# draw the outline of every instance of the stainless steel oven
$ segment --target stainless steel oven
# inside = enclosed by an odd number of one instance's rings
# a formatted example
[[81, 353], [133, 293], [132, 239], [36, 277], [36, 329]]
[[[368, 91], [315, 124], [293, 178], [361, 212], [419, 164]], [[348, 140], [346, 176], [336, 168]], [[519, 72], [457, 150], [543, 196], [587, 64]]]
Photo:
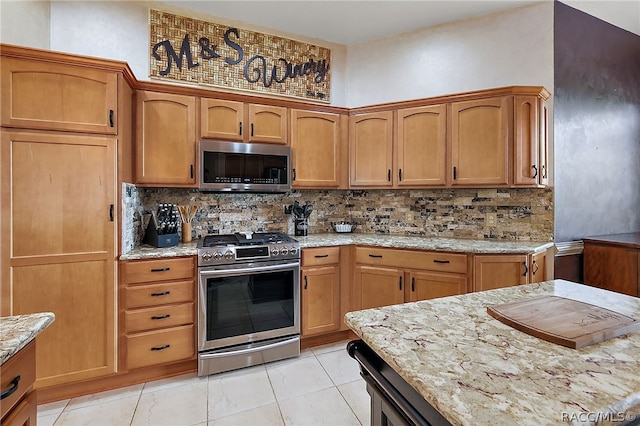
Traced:
[[206, 375], [296, 356], [300, 354], [300, 272], [299, 247], [296, 241], [281, 234], [255, 234], [249, 239], [239, 234], [234, 243], [211, 245], [212, 238], [227, 240], [229, 236], [211, 236], [210, 240], [205, 239], [199, 250], [198, 287], [198, 375]]

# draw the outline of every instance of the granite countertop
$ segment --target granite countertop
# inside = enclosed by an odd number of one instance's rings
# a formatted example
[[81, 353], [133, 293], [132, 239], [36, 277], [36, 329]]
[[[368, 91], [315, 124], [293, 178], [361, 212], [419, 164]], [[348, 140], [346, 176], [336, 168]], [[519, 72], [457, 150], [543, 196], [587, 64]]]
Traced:
[[[640, 320], [640, 299], [562, 280], [538, 283], [347, 313], [345, 319], [348, 326], [449, 421], [455, 425], [497, 424], [530, 424], [534, 425], [569, 424], [593, 424], [596, 416], [611, 412], [629, 419], [640, 417], [640, 331], [576, 350], [547, 342], [516, 330], [489, 316], [485, 308], [489, 305], [547, 295], [554, 295], [594, 304]], [[618, 417], [600, 417], [604, 425]]]
[[14, 316], [0, 317], [0, 365], [4, 364], [10, 358], [34, 339], [40, 333], [46, 329], [55, 319], [55, 315], [50, 312], [44, 312], [42, 313], [29, 314]]
[[[533, 253], [544, 250], [553, 246], [553, 242], [511, 241], [477, 240], [430, 237], [347, 233], [342, 234], [336, 233], [328, 233], [324, 234], [315, 234], [304, 237], [291, 236], [300, 243], [301, 248], [347, 245], [362, 245], [378, 247], [405, 249], [413, 249], [448, 252], [494, 254], [516, 254]], [[197, 241], [180, 245], [174, 247], [160, 248], [144, 245], [135, 248], [129, 252], [120, 256], [120, 260], [131, 260], [183, 256], [197, 256]]]

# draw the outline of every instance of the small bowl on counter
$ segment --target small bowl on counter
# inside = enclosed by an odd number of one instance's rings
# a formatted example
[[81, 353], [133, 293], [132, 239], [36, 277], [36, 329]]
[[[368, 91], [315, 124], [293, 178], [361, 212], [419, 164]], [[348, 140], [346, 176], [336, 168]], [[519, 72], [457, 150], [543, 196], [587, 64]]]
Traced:
[[352, 233], [356, 226], [355, 223], [342, 221], [343, 222], [332, 222], [332, 226], [333, 230], [337, 233]]

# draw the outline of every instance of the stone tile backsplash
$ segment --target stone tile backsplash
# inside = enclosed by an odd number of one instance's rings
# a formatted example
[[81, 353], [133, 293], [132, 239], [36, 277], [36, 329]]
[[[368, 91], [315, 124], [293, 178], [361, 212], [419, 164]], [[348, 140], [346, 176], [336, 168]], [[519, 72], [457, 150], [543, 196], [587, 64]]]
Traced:
[[[395, 190], [297, 190], [282, 194], [249, 194], [203, 193], [197, 190], [137, 188], [132, 185], [125, 185], [123, 200], [123, 233], [131, 229], [134, 234], [123, 238], [123, 253], [140, 243], [151, 210], [156, 210], [159, 203], [168, 203], [198, 206], [198, 211], [192, 223], [193, 239], [209, 234], [222, 234], [243, 231], [278, 231], [293, 234], [293, 215], [285, 215], [284, 208], [297, 200], [301, 204], [310, 203], [313, 209], [309, 223], [309, 234], [332, 232], [331, 222], [344, 221], [355, 222], [357, 233], [433, 236], [459, 238], [535, 241], [552, 241], [554, 233], [553, 224], [553, 189], [471, 189]], [[495, 213], [497, 221], [496, 226], [487, 226], [486, 213]]]

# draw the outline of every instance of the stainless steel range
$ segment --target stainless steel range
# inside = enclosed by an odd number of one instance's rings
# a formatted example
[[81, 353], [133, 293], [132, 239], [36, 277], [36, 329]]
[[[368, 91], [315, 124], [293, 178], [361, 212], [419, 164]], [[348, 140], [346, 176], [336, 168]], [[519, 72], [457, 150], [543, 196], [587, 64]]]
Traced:
[[296, 356], [300, 354], [300, 247], [297, 241], [281, 233], [237, 233], [229, 235], [210, 235], [202, 239], [198, 248], [198, 375], [202, 376]]

